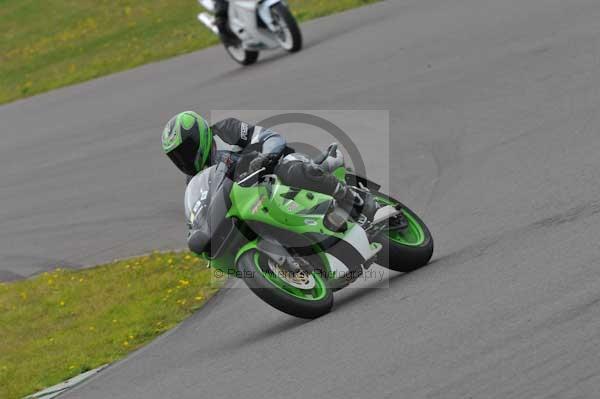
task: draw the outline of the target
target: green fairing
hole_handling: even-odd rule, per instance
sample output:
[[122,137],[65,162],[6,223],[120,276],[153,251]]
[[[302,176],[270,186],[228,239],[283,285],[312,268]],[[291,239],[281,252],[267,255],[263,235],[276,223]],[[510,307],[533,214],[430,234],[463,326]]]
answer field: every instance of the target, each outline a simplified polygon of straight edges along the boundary
[[300,214],[300,212],[310,209],[325,201],[330,201],[331,197],[327,195],[305,190],[300,190],[292,201],[281,196],[290,191],[289,187],[276,182],[272,187],[271,197],[264,186],[243,188],[237,185],[233,186],[230,197],[233,205],[228,213],[228,217],[236,217],[246,221],[254,221],[263,223],[299,234],[312,233],[319,233],[342,238],[345,234],[332,232],[323,226],[322,214]]
[[[324,228],[322,220],[323,214],[299,213],[310,209],[321,203],[331,201],[331,196],[301,189],[292,200],[284,198],[283,195],[291,191],[290,187],[277,183],[273,184],[270,198],[265,186],[256,186],[245,188],[238,185],[234,185],[230,194],[232,205],[227,215],[229,217],[236,217],[242,220],[260,222],[302,235],[306,233],[318,233],[340,238],[344,238],[344,233],[336,233]],[[249,250],[256,248],[258,244],[257,240],[246,244],[239,250],[233,263],[234,265],[241,255]],[[324,252],[315,243],[315,252],[321,259],[327,270],[329,271],[329,264]]]
[[[342,238],[345,234],[329,231],[323,225],[322,220],[323,214],[300,214],[298,213],[312,208],[321,203],[332,200],[330,196],[310,191],[300,190],[292,201],[281,196],[290,191],[290,187],[277,183],[272,186],[272,193],[270,198],[265,186],[256,186],[245,188],[238,185],[234,185],[230,194],[232,205],[227,214],[229,218],[234,217],[247,221],[253,221],[267,224],[300,234],[309,233],[319,233]],[[234,265],[242,254],[257,247],[257,239],[244,245],[237,253],[235,257],[226,255],[219,258],[209,259],[204,253],[203,258],[210,261],[210,265],[226,274],[235,275],[236,270]],[[328,270],[329,266],[326,256],[316,245],[315,252],[321,259]]]
[[[283,198],[285,194],[291,191],[291,188],[278,182],[273,184],[270,197],[266,186],[254,186],[245,188],[238,185],[234,185],[230,194],[232,205],[228,212],[227,217],[235,217],[245,221],[252,221],[266,224],[302,235],[308,233],[317,233],[340,238],[344,238],[344,233],[338,233],[328,230],[323,224],[323,215],[306,212],[321,203],[331,200],[331,196],[301,189],[292,199]],[[390,239],[404,245],[413,246],[419,246],[425,241],[425,234],[419,224],[409,213],[403,212],[409,224],[409,228],[401,232],[387,232]],[[211,265],[224,273],[234,275],[236,271],[234,266],[242,254],[257,247],[257,240],[245,244],[237,253],[235,257],[229,256],[211,260]],[[329,267],[325,254],[315,245],[315,253],[319,255],[327,268]],[[378,202],[395,205],[395,202],[383,197],[377,197]],[[340,168],[335,171],[338,176],[345,175],[345,168]]]
[[[271,195],[264,185],[245,187],[233,185],[230,195],[232,205],[227,214],[229,218],[235,217],[241,220],[259,222],[302,235],[308,233],[317,233],[339,238],[343,238],[345,233],[338,233],[328,230],[323,224],[323,214],[311,214],[307,211],[324,202],[331,201],[331,196],[306,190],[299,190],[292,200],[283,197],[293,189],[276,181],[271,187]],[[409,213],[403,212],[409,224],[409,229],[401,232],[387,232],[390,239],[402,244],[412,246],[419,246],[425,241],[425,234],[419,224]],[[258,239],[245,244],[234,256],[226,256],[216,259],[210,259],[211,266],[227,274],[235,275],[236,271],[234,266],[242,254],[249,250],[257,248]],[[319,256],[329,270],[328,262],[324,252],[315,243],[315,252]],[[395,201],[382,197],[376,197],[379,203],[395,205]],[[335,171],[340,175],[345,174],[344,168],[340,168]]]

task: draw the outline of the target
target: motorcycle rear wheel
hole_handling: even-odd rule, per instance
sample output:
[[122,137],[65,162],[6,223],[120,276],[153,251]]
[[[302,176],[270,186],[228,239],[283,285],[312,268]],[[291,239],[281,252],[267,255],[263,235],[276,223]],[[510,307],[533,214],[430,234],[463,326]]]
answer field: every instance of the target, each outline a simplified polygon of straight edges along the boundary
[[[304,275],[297,283],[291,283],[275,271],[268,256],[256,250],[250,250],[243,254],[237,262],[237,267],[241,277],[254,294],[273,307],[283,312],[299,318],[313,319],[330,312],[333,305],[333,294],[321,273],[316,270],[312,273]],[[298,288],[305,281],[307,289]]]
[[377,263],[392,270],[400,272],[409,272],[419,268],[427,264],[430,260],[433,254],[434,246],[433,238],[426,224],[410,209],[398,201],[384,194],[377,192],[372,192],[376,201],[382,205],[390,205],[395,206],[399,205],[402,209],[402,215],[407,223],[407,227],[401,230],[387,229],[380,233],[376,240],[381,243],[383,247],[379,253]]
[[227,52],[233,60],[242,65],[249,65],[254,64],[257,60],[259,55],[259,51],[254,51],[244,50],[241,44],[237,46],[229,45],[224,45]]

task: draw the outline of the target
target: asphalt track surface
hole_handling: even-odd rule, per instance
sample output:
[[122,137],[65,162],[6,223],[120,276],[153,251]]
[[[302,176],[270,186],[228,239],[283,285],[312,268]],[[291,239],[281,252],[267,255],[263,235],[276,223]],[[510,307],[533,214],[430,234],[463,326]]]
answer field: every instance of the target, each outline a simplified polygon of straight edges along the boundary
[[[0,107],[3,141],[0,151],[0,260],[5,279],[28,275],[57,264],[74,267],[152,249],[183,246],[182,179],[159,151],[158,136],[162,123],[180,109],[386,109],[391,114],[391,168],[377,162],[383,148],[364,147],[363,154],[372,177],[390,171],[389,189],[424,216],[436,239],[435,259],[428,267],[361,289],[339,292],[333,312],[315,321],[301,321],[270,309],[237,281],[179,327],[63,397],[68,398],[487,398],[600,398],[600,226],[600,156],[600,1],[591,0],[405,0],[386,2],[304,24],[307,49],[293,56],[271,55],[253,68],[238,69],[218,47]],[[359,130],[350,133],[359,143],[367,135]]]

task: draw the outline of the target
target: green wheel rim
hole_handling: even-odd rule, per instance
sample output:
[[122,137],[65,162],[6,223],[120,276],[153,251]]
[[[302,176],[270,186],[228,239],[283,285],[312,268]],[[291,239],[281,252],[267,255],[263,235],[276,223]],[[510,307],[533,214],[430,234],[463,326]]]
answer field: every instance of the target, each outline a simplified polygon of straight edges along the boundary
[[[420,222],[409,212],[404,209],[401,211],[408,223],[408,227],[401,231],[394,231],[386,230],[384,231],[390,240],[396,243],[407,246],[416,247],[420,246],[426,241],[426,235]],[[399,203],[387,198],[377,196],[376,198],[377,202],[387,205],[395,206]]]
[[260,256],[259,252],[255,252],[253,256],[253,261],[255,269],[268,281],[276,288],[287,294],[302,300],[311,301],[317,301],[322,299],[326,296],[327,290],[326,285],[322,277],[317,273],[313,271],[312,276],[315,280],[315,286],[309,290],[303,290],[288,284],[274,273],[270,272],[265,272],[260,266]]

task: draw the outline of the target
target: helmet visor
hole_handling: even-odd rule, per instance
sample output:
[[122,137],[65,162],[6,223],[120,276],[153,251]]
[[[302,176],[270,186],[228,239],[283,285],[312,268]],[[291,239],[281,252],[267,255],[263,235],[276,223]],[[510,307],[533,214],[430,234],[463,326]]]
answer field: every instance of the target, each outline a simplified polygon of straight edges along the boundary
[[193,176],[198,172],[195,166],[195,162],[198,152],[198,145],[191,139],[185,140],[178,146],[167,154],[173,163],[184,173],[188,175]]

